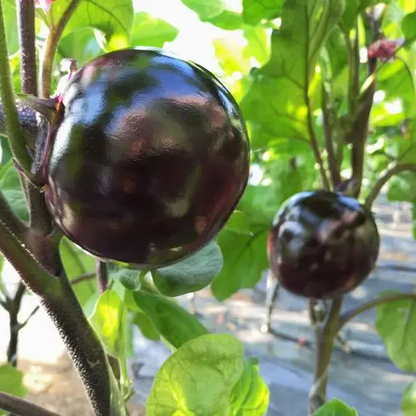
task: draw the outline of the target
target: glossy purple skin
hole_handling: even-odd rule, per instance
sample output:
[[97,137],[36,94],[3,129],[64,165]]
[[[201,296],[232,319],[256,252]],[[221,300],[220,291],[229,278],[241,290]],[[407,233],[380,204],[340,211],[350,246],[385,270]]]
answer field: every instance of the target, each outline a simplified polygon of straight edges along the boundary
[[380,241],[377,227],[373,218],[356,199],[327,191],[317,191],[313,192],[303,192],[292,196],[277,214],[268,239],[268,253],[273,273],[284,288],[297,295],[317,299],[332,298],[349,292],[363,282],[373,268],[378,257]]
[[138,268],[155,268],[176,262],[200,249],[219,232],[233,211],[246,186],[249,170],[249,145],[246,128],[237,105],[230,93],[213,75],[201,67],[157,50],[142,49],[112,52],[96,59],[87,64],[73,76],[63,95],[64,119],[57,131],[48,163],[48,182],[45,193],[48,207],[56,223],[63,233],[85,250],[101,258],[126,263]]

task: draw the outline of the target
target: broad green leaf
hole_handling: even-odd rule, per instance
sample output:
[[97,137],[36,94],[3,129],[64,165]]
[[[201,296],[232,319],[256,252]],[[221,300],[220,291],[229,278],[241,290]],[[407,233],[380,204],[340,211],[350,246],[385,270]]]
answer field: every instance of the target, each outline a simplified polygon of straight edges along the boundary
[[[59,54],[62,58],[75,59],[79,67],[103,53],[103,52],[96,40],[93,28],[85,28],[69,33],[60,40],[58,47]],[[80,45],[84,45],[81,48]]]
[[212,24],[225,30],[235,30],[244,28],[244,23],[242,15],[239,13],[228,10],[224,10],[223,12],[219,14],[208,20]]
[[211,1],[203,0],[182,0],[183,4],[192,10],[197,13],[201,21],[208,21],[216,16],[220,15],[226,8],[224,0],[209,0]]
[[234,387],[231,397],[231,407],[233,416],[261,416],[266,414],[269,402],[269,397],[270,393],[268,387],[260,375],[258,367],[257,360],[252,359],[244,361],[244,368],[242,376]]
[[416,372],[416,357],[415,353],[416,347],[416,303],[409,300],[399,300],[385,303],[377,306],[377,315],[375,325],[377,331],[382,339],[388,354],[396,366],[402,370],[412,372]]
[[224,265],[222,271],[213,281],[211,285],[212,292],[217,299],[221,301],[227,298],[242,288],[252,288],[260,279],[262,275],[262,271],[268,267],[268,262],[266,249],[267,229],[255,233],[250,230],[247,218],[241,218],[241,213],[237,216],[233,215],[228,223],[221,232],[218,238],[218,242],[224,257]]
[[414,382],[409,385],[408,385],[404,391],[401,404],[401,410],[403,411],[403,415],[406,416],[416,416],[416,382]]
[[307,93],[312,98],[319,91],[318,86],[319,77],[315,70],[321,47],[332,29],[338,22],[343,10],[343,0],[288,0],[283,4],[281,29],[273,31],[272,37],[271,60],[262,68],[253,74],[253,83],[242,103],[242,107],[245,118],[255,126],[260,125],[263,133],[276,138],[296,138],[305,140],[309,137],[306,123],[307,113]]
[[8,202],[14,211],[21,220],[28,222],[29,220],[29,215],[25,197],[23,191],[21,190],[10,189],[3,192],[3,193]]
[[5,25],[7,42],[9,55],[13,54],[19,50],[19,43],[17,21],[17,13],[14,2],[3,1],[2,6],[3,4],[3,12]]
[[252,25],[256,25],[260,23],[264,19],[269,20],[277,17],[281,11],[282,5],[285,2],[282,0],[243,0],[243,15],[245,22]]
[[202,249],[179,263],[152,271],[153,282],[160,292],[165,295],[173,297],[182,295],[187,293],[199,291],[209,285],[215,276],[219,274],[223,266],[223,257],[220,249],[216,242],[212,241]]
[[355,25],[357,18],[361,12],[372,5],[379,3],[379,0],[345,0],[345,9],[341,19],[341,26],[344,31],[348,33]]
[[[20,397],[24,397],[27,391],[23,383],[24,374],[20,371],[14,367],[9,364],[5,364],[0,366],[0,391]],[[0,415],[4,415],[7,413],[0,409]]]
[[337,399],[334,399],[329,401],[325,404],[317,411],[312,416],[359,416],[356,410],[341,401]]
[[416,38],[416,12],[412,12],[414,13],[407,14],[403,19],[401,24],[403,33],[405,35],[406,41],[407,42],[413,42]]
[[416,173],[412,172],[404,172],[399,175],[397,175],[390,180],[387,195],[388,200],[393,201],[398,201],[402,202],[407,201],[411,202],[416,201],[416,196],[414,192],[416,185]]
[[173,301],[165,297],[140,290],[133,293],[133,297],[139,308],[147,314],[159,332],[173,347],[178,348],[192,339],[208,333],[208,330],[201,324],[197,318],[188,312]]
[[111,290],[106,290],[99,298],[95,306],[93,313],[89,318],[89,320],[92,326],[99,335],[105,347],[107,353],[118,358],[124,356],[124,348],[126,340],[126,308],[118,294]]
[[160,338],[160,334],[156,327],[146,313],[144,313],[139,307],[138,309],[140,310],[135,312],[131,322],[136,325],[139,329],[143,336],[151,340],[158,341]]
[[163,47],[164,43],[173,41],[179,33],[178,29],[164,20],[159,18],[155,18],[144,12],[140,12],[135,15],[130,44],[134,47],[141,46]]
[[[94,258],[82,251],[65,237],[60,244],[60,254],[67,275],[70,280],[72,280],[82,275],[89,273],[95,272],[95,266],[96,262]],[[95,279],[88,279],[76,284],[73,287],[78,300],[83,307],[86,307],[90,299],[95,298],[90,301],[95,303],[95,301],[98,297],[95,284]]]
[[18,174],[11,159],[6,164],[1,167],[0,172],[0,189],[5,190],[16,190],[21,189],[21,186]]
[[118,281],[126,288],[134,291],[140,289],[141,284],[140,283],[140,271],[134,269],[130,269],[123,267],[121,267],[113,263],[108,263],[107,268],[110,277],[113,279]]
[[337,27],[332,30],[325,44],[325,46],[328,52],[328,58],[330,62],[331,68],[331,79],[334,80],[338,77],[347,66],[348,60],[346,49],[345,39],[339,27]]
[[244,349],[242,344],[234,337],[228,334],[208,334],[190,341],[177,350],[162,366],[157,374],[151,391],[146,403],[146,416],[183,415],[202,415],[206,416],[223,415],[228,415],[230,407],[230,398],[232,391],[242,374],[243,370]]
[[[104,34],[107,50],[114,50],[129,46],[130,31],[132,27],[134,15],[132,0],[106,0],[105,2],[93,0],[82,0],[79,4],[69,21],[66,27],[65,34],[83,28],[90,27],[99,30]],[[51,9],[45,19],[47,23],[50,27],[57,25],[65,12],[74,0],[60,0],[53,2]]]

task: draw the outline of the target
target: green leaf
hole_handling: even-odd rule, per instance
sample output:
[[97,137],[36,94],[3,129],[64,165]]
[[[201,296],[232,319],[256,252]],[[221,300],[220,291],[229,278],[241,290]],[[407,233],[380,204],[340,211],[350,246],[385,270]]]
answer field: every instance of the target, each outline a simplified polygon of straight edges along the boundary
[[394,176],[390,181],[388,186],[387,197],[389,201],[398,201],[403,202],[407,201],[411,202],[416,201],[416,195],[414,194],[414,190],[416,186],[416,173],[412,172],[404,172],[399,175]]
[[3,1],[3,12],[5,25],[9,56],[19,50],[19,43],[17,21],[17,13],[16,8],[14,2]]
[[319,76],[315,70],[321,47],[332,29],[338,22],[343,10],[343,0],[288,0],[283,4],[281,29],[273,31],[271,59],[264,67],[253,74],[253,82],[250,89],[241,104],[245,118],[254,125],[260,125],[264,133],[276,138],[296,138],[305,140],[309,138],[306,120],[307,114],[307,106],[306,97],[308,93],[311,98],[319,91],[318,87]]
[[112,279],[120,281],[121,284],[128,289],[132,290],[136,290],[140,289],[141,284],[140,283],[140,273],[138,270],[130,269],[123,267],[121,267],[116,264],[112,263],[108,263],[107,268],[109,275]]
[[[104,2],[96,0],[83,0],[79,4],[69,21],[66,27],[65,34],[88,27],[97,29],[104,34],[106,45],[106,50],[113,50],[123,48],[129,45],[130,32],[133,24],[134,13],[133,9],[132,0],[107,0]],[[51,9],[46,18],[47,23],[51,28],[56,26],[69,6],[73,0],[60,0],[53,2]]]
[[143,336],[151,340],[157,341],[160,340],[160,334],[156,327],[146,313],[145,313],[139,308],[139,310],[135,312],[132,321],[132,323],[136,325],[139,329]]
[[345,9],[341,19],[341,26],[344,31],[348,33],[355,25],[357,19],[360,13],[372,5],[379,3],[379,0],[345,0]]
[[416,306],[415,302],[408,300],[398,300],[385,303],[377,306],[377,315],[375,325],[377,331],[383,340],[387,352],[391,359],[397,367],[405,371],[416,372],[416,357],[415,353],[416,347]]
[[406,416],[416,416],[416,382],[414,382],[409,385],[406,388],[403,394],[401,405],[401,410],[403,411],[403,415]]
[[187,342],[197,337],[208,333],[208,330],[201,324],[197,318],[185,310],[172,300],[159,295],[150,293],[140,290],[133,293],[133,297],[139,308],[147,314],[159,332],[173,347],[178,348]]
[[[0,366],[0,391],[20,397],[24,397],[27,391],[23,383],[24,374],[20,371],[14,367],[9,364],[5,364]],[[0,415],[4,415],[7,413],[0,410]]]
[[317,411],[312,416],[358,416],[357,411],[353,408],[350,407],[338,399],[334,399],[329,401],[325,404]]
[[416,38],[416,12],[412,12],[414,13],[407,14],[403,19],[401,24],[403,33],[405,35],[406,41],[407,42],[413,42]]
[[204,0],[182,0],[183,4],[192,10],[197,13],[201,21],[208,21],[218,15],[222,13],[225,9],[224,0],[212,0],[208,1]]
[[[79,67],[80,67],[94,58],[103,53],[103,52],[96,40],[93,28],[85,28],[69,33],[60,40],[58,48],[59,55],[63,58],[74,59],[76,60]],[[84,45],[81,48],[80,45]]]
[[253,359],[245,360],[243,373],[240,379],[234,387],[231,397],[232,416],[260,416],[266,414],[269,402],[269,397],[270,393],[268,387],[260,375],[257,360]]
[[223,267],[223,259],[221,251],[219,247],[215,241],[211,241],[210,243],[196,253],[189,257],[179,263],[152,271],[153,282],[160,292],[165,295],[173,297],[182,295],[187,293],[196,292],[204,288],[210,284],[214,277],[218,275]]
[[130,44],[135,47],[138,46],[142,46],[163,47],[164,43],[173,41],[179,33],[178,29],[164,20],[159,18],[155,18],[144,12],[140,12],[135,15]]
[[225,30],[236,30],[244,28],[244,23],[242,15],[239,13],[228,10],[224,10],[223,12],[219,14],[208,20],[212,24]]
[[249,228],[249,224],[245,215],[240,212],[233,215],[218,237],[218,242],[224,257],[224,265],[220,274],[216,277],[212,283],[211,288],[214,295],[220,301],[224,300],[242,288],[253,288],[262,276],[262,271],[268,267],[268,263],[266,245],[268,229],[254,233]]
[[[60,245],[60,254],[67,276],[71,280],[87,273],[95,272],[95,266],[96,262],[94,258],[81,250],[66,238],[63,239]],[[88,304],[91,298],[96,298],[90,301],[94,302],[98,297],[95,284],[95,279],[88,279],[73,286],[76,295],[80,304],[85,308]]]
[[267,20],[275,18],[278,16],[282,8],[283,0],[243,0],[243,13],[244,21],[249,24],[254,25],[259,24],[261,20],[265,19]]
[[24,194],[22,190],[16,190],[10,189],[3,192],[3,193],[8,202],[14,211],[21,220],[28,222],[29,220],[29,214]]
[[234,337],[228,334],[209,334],[197,338],[185,344],[166,360],[157,374],[151,391],[146,403],[146,416],[160,416],[168,414],[195,415],[229,415],[230,397],[234,386],[238,381],[243,371],[243,359],[244,349],[242,344]]
[[106,290],[99,298],[95,306],[93,313],[89,318],[89,320],[92,326],[99,335],[105,347],[107,353],[116,357],[119,358],[124,356],[124,348],[126,341],[126,308],[119,295],[115,292],[111,290]]

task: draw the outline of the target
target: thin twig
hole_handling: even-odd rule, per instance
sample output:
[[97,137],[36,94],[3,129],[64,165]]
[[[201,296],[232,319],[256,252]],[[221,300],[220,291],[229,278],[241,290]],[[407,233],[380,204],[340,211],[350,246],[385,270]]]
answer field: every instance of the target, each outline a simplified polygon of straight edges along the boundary
[[344,325],[358,315],[365,311],[373,308],[379,305],[394,301],[403,300],[407,300],[411,301],[416,302],[416,294],[412,293],[398,293],[394,294],[391,294],[372,300],[361,305],[356,308],[341,314],[339,319],[338,324],[337,332],[341,330]]
[[24,328],[28,323],[31,318],[35,315],[40,308],[40,306],[36,306],[30,313],[26,319],[21,323],[19,323],[19,330]]
[[416,172],[416,164],[404,163],[402,164],[398,164],[387,170],[381,175],[372,188],[370,192],[365,201],[365,206],[367,209],[371,209],[371,207],[384,185],[388,182],[389,179],[398,174],[407,171],[411,171]]
[[96,273],[85,273],[71,280],[71,284],[74,285],[78,284],[82,282],[94,279],[96,277]]
[[65,11],[63,12],[62,16],[57,25],[51,27],[46,43],[41,68],[41,98],[48,98],[51,94],[51,86],[52,70],[54,59],[59,41],[69,20],[75,11],[81,0],[72,0]]
[[26,289],[24,283],[19,281],[19,284],[14,297],[13,297],[9,311],[9,327],[10,335],[9,342],[7,350],[7,362],[16,367],[17,365],[17,359],[18,339],[20,327],[18,320],[18,314],[20,310],[22,300]]
[[10,412],[17,416],[60,416],[56,413],[52,412],[37,405],[26,400],[11,395],[6,393],[0,392],[0,409]]

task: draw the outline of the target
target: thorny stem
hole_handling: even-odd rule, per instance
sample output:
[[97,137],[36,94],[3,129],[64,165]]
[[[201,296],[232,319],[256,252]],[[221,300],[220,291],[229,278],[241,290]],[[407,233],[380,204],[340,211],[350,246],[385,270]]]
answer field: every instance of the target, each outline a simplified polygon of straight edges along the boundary
[[345,312],[341,314],[338,323],[337,332],[341,330],[343,326],[358,315],[365,311],[373,308],[379,305],[394,301],[403,300],[407,300],[412,301],[416,303],[416,294],[412,293],[397,293],[383,296],[379,298],[372,300],[361,305],[354,309]]
[[35,404],[23,399],[10,395],[6,393],[0,392],[0,409],[2,409],[12,413],[18,416],[59,416],[58,414],[47,410]]
[[313,414],[319,407],[325,403],[326,399],[326,389],[328,378],[329,365],[335,337],[337,332],[338,324],[342,303],[342,297],[332,299],[329,310],[323,322],[317,325],[315,330],[316,342],[316,357],[313,384],[309,394],[309,413]]
[[41,98],[48,98],[51,94],[51,87],[52,69],[55,55],[59,41],[68,22],[81,0],[72,0],[63,14],[57,25],[51,25],[49,34],[47,39],[43,56],[41,71]]
[[371,207],[384,185],[388,182],[389,179],[396,175],[405,171],[411,171],[416,172],[416,164],[402,163],[404,164],[397,164],[391,168],[387,170],[382,174],[374,185],[366,199],[365,206],[367,209],[371,209]]
[[1,0],[0,3],[0,97],[2,102],[5,120],[7,128],[10,146],[14,157],[23,169],[30,172],[31,164],[31,159],[25,144],[20,127],[19,119],[16,107],[9,64],[8,50],[4,24],[3,9],[3,0]]
[[20,282],[17,289],[14,298],[10,301],[9,316],[9,327],[10,335],[8,347],[7,352],[7,362],[16,367],[17,365],[17,359],[18,337],[19,332],[21,328],[18,319],[18,315],[20,308],[22,299],[25,292],[25,288],[24,283]]

